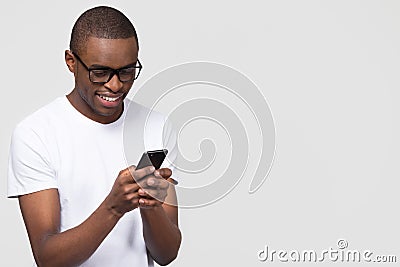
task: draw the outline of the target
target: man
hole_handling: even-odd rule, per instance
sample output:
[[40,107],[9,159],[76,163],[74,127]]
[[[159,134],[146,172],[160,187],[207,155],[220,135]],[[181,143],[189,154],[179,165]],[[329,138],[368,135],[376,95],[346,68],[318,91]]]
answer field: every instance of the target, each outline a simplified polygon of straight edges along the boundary
[[[175,191],[171,181],[172,169],[148,167],[138,170],[126,164],[123,141],[123,126],[130,123],[138,132],[145,132],[148,147],[161,148],[165,143],[173,156],[176,152],[175,136],[159,113],[146,117],[149,113],[147,109],[125,98],[141,69],[138,53],[138,39],[133,25],[122,13],[112,8],[103,6],[87,10],[77,20],[71,33],[70,50],[65,51],[65,63],[76,79],[74,89],[65,97],[61,97],[24,119],[16,128],[13,134],[10,153],[9,170],[8,197],[18,197],[36,264],[42,266],[153,266],[153,259],[161,265],[166,265],[176,258],[181,242]],[[126,116],[128,105],[136,114],[132,121]],[[131,148],[139,155],[144,151],[139,146]],[[162,140],[163,130],[167,132],[168,140]]]

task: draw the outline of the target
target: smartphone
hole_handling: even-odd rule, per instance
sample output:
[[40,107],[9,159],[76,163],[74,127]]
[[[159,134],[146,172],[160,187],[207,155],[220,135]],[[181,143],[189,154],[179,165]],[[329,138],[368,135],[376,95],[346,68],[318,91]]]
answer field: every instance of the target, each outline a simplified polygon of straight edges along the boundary
[[[161,166],[169,150],[165,149],[161,149],[163,150],[156,150],[144,152],[136,168],[137,170],[145,167],[153,165],[155,169],[159,169]],[[179,184],[176,180],[170,177],[170,181],[175,185]]]
[[156,168],[154,169],[159,169],[161,166],[168,152],[168,150],[166,149],[162,149],[160,150],[156,150],[144,152],[138,164],[137,165],[136,169],[140,169],[145,167],[153,165]]

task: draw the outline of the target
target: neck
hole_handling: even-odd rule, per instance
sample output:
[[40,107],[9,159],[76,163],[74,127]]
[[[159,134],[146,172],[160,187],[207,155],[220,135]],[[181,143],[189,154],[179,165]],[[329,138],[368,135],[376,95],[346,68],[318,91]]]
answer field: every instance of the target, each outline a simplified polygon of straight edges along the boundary
[[119,119],[123,112],[124,108],[123,101],[121,107],[117,109],[114,113],[110,114],[101,114],[95,111],[77,92],[78,91],[74,89],[72,92],[67,95],[67,98],[73,107],[79,112],[86,117],[90,119],[99,123],[106,124],[112,123],[113,122]]

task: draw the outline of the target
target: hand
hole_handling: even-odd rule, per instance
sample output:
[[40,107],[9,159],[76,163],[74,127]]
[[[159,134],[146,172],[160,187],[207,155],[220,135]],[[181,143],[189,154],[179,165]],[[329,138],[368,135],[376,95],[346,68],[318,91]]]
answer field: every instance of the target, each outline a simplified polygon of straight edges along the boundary
[[164,203],[167,193],[169,187],[169,183],[167,180],[172,174],[171,170],[167,168],[163,168],[158,170],[157,170],[151,175],[149,175],[142,180],[138,182],[141,188],[138,191],[140,199],[139,200],[139,204],[140,208],[151,208],[157,206],[159,206]]
[[152,174],[154,171],[154,167],[150,166],[136,171],[135,166],[131,166],[121,171],[120,171],[109,194],[105,199],[105,203],[107,207],[111,212],[119,217],[121,217],[127,212],[131,211],[139,206],[139,201],[140,197],[138,191],[140,187],[136,181],[140,181],[145,177]]

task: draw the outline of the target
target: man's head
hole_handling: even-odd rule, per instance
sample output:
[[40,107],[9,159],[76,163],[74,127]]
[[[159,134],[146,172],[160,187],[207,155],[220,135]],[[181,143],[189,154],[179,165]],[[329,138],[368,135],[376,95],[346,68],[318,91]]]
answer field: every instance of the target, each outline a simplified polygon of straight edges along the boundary
[[100,7],[95,7],[84,12],[77,20],[72,30],[70,42],[70,50],[78,54],[81,54],[85,52],[87,42],[89,37],[92,37],[106,39],[124,39],[134,37],[138,48],[139,48],[137,35],[134,27],[128,18],[121,12],[113,8],[105,6],[98,6]]
[[103,123],[109,123],[115,121],[119,117],[123,110],[123,101],[133,84],[134,79],[140,70],[141,66],[138,59],[138,42],[136,32],[132,24],[127,17],[117,10],[109,7],[100,6],[90,9],[85,12],[79,17],[74,26],[72,31],[70,45],[70,50],[65,51],[65,59],[68,67],[75,77],[75,87],[71,93],[67,96],[72,105],[81,113],[92,120]]

